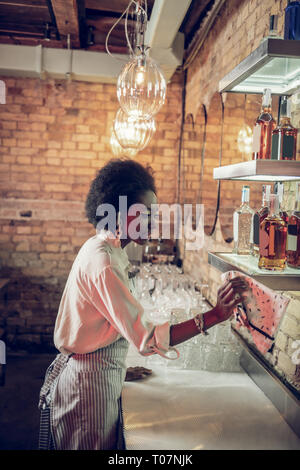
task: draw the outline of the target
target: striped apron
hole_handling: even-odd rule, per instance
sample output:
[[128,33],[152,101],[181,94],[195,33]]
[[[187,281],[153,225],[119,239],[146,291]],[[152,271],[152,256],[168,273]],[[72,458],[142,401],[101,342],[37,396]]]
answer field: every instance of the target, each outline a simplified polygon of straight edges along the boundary
[[68,355],[58,354],[56,358],[47,369],[44,383],[40,393],[39,407],[41,411],[39,443],[39,449],[74,450],[97,450],[126,449],[123,431],[123,423],[121,394],[126,372],[125,360],[128,351],[129,343],[125,338],[121,338],[115,342],[94,352],[86,354],[74,354]]

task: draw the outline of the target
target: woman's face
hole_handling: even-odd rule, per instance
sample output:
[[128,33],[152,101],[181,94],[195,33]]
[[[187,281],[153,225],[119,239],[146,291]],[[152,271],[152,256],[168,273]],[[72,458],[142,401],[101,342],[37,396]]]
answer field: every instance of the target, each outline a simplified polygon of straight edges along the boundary
[[[136,204],[141,204],[145,206],[143,212],[137,212],[137,214],[133,216],[127,215],[127,228],[128,238],[134,241],[140,245],[144,245],[150,237],[151,233],[151,204],[157,204],[157,198],[154,192],[150,190],[142,192]],[[134,221],[138,217],[142,223],[145,228],[147,233],[147,237],[138,236],[138,238],[130,238],[130,223]],[[141,228],[139,223],[137,226],[135,222],[133,227],[136,227],[137,234],[144,232]]]

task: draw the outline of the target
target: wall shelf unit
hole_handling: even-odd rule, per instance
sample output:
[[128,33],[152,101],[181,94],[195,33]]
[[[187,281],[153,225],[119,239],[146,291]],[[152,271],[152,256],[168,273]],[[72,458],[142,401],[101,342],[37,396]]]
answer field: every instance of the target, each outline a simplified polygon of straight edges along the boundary
[[[265,88],[271,89],[271,95],[285,95],[290,96],[296,93],[300,93],[300,41],[265,38],[258,47],[219,82],[219,93],[223,92],[250,94],[262,94]],[[243,350],[240,361],[242,367],[271,400],[297,434],[300,435],[299,418],[299,397],[295,398],[287,387],[283,386],[282,380],[276,377],[262,359],[258,357],[254,348],[250,348],[242,337],[233,329],[243,345]],[[273,290],[286,291],[300,291],[300,269],[291,268],[287,266],[282,272],[258,269],[258,258],[252,256],[238,255],[228,252],[208,252],[208,263],[222,273],[229,271],[237,271],[249,276]],[[256,160],[252,160],[224,166],[213,169],[213,178],[220,181],[224,180],[258,182],[277,182],[300,181],[300,161]]]
[[300,41],[269,38],[264,40],[257,48],[219,82],[219,92],[232,92],[249,94],[250,93],[262,93],[264,88],[270,88],[272,94],[283,95],[291,95],[300,89]]
[[231,270],[238,271],[255,279],[273,290],[286,291],[300,291],[300,270],[288,267],[286,267],[284,271],[280,272],[263,270],[258,268],[258,259],[252,256],[244,255],[236,255],[232,253],[216,253],[208,252],[208,263],[223,273]]
[[213,175],[214,179],[223,180],[229,180],[260,181],[268,181],[272,182],[283,181],[293,181],[300,180],[300,161],[257,160],[252,160],[225,166],[218,167],[213,170]]

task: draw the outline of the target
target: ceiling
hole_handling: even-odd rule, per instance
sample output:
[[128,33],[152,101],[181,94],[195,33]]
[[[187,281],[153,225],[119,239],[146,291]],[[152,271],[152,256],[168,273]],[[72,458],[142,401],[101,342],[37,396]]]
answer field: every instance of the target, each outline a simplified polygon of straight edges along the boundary
[[[4,44],[25,45],[41,45],[52,48],[67,48],[67,36],[70,34],[72,48],[93,51],[105,51],[105,40],[107,33],[128,5],[129,0],[0,0],[0,43]],[[214,0],[192,0],[179,29],[185,36],[185,48],[187,49],[192,40],[194,35],[206,13],[212,6]],[[124,20],[123,18],[111,34],[109,43],[111,52],[122,54],[128,53],[124,33]],[[148,0],[148,15],[150,20],[152,10],[155,0]],[[50,40],[45,39],[46,24],[50,35]]]

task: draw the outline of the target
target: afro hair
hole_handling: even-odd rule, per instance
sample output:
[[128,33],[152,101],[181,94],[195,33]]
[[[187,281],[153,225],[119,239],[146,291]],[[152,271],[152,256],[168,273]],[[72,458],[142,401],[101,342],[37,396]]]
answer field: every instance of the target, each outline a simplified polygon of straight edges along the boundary
[[88,221],[96,227],[98,222],[103,218],[96,215],[97,209],[101,204],[112,204],[117,212],[119,211],[119,196],[127,196],[127,203],[128,207],[133,204],[137,203],[140,194],[149,190],[156,193],[156,189],[152,169],[149,167],[146,168],[139,163],[132,160],[112,159],[103,167],[99,170],[94,180],[92,181],[85,205],[86,214]]

